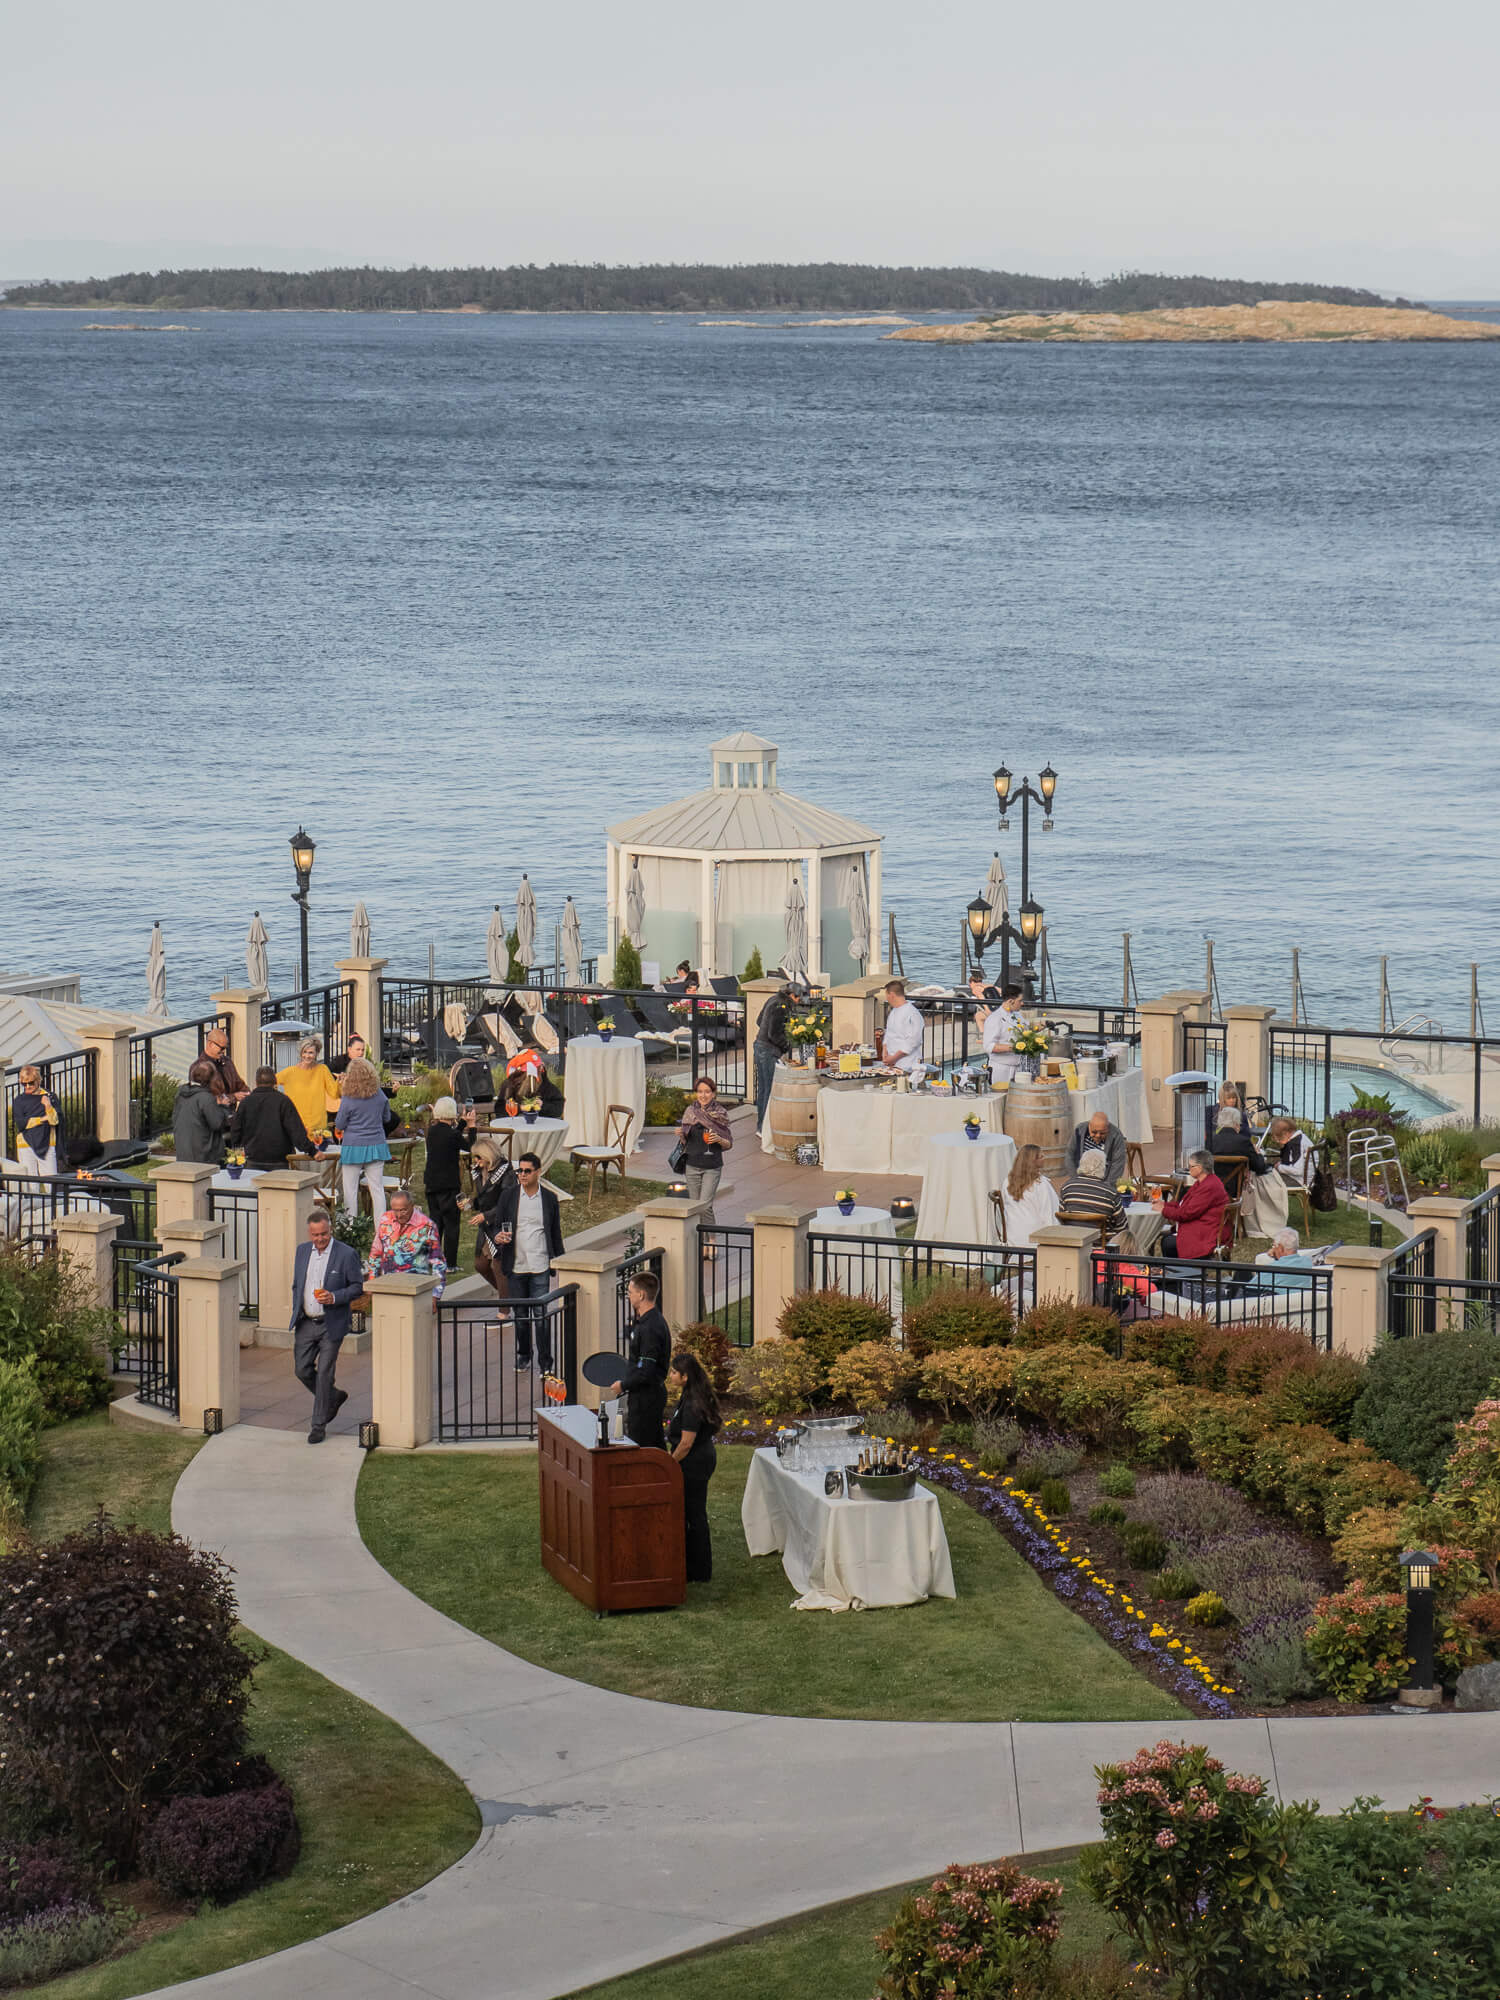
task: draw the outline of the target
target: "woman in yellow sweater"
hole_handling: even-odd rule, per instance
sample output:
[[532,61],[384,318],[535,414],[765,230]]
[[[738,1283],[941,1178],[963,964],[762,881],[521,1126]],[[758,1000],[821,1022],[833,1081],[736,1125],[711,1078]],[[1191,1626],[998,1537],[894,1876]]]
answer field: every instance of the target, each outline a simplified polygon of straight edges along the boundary
[[309,1135],[315,1142],[327,1137],[331,1115],[339,1106],[339,1086],[321,1059],[322,1047],[319,1037],[311,1036],[300,1043],[298,1064],[283,1069],[277,1073],[277,1084],[293,1103]]

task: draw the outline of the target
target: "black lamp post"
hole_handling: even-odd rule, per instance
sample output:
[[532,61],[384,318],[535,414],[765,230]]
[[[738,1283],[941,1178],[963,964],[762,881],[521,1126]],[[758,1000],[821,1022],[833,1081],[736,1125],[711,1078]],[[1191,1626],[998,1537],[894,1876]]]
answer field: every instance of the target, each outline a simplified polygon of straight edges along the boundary
[[976,964],[981,962],[984,947],[990,936],[990,919],[993,906],[980,894],[967,904],[966,919],[970,942]]
[[999,811],[998,830],[1008,831],[1010,806],[1019,798],[1022,811],[1022,854],[1020,927],[1017,933],[1006,920],[1001,927],[1003,978],[1009,980],[1009,944],[1013,936],[1021,946],[1022,980],[1029,988],[1036,978],[1035,963],[1037,946],[1042,931],[1043,907],[1031,897],[1029,878],[1029,822],[1032,803],[1042,810],[1042,832],[1053,830],[1052,807],[1059,774],[1048,763],[1040,770],[1037,789],[1024,777],[1018,788],[1014,786],[1013,775],[1003,764],[994,772],[993,781]]
[[298,831],[290,840],[294,869],[298,886],[292,898],[299,906],[300,926],[301,985],[304,993],[310,988],[309,950],[309,914],[308,895],[314,860],[316,843],[299,823]]
[[1442,1700],[1434,1680],[1434,1574],[1439,1558],[1425,1549],[1408,1549],[1399,1557],[1406,1579],[1407,1618],[1406,1623],[1406,1649],[1413,1662],[1410,1684],[1401,1690],[1398,1699],[1403,1705],[1419,1707],[1438,1707]]

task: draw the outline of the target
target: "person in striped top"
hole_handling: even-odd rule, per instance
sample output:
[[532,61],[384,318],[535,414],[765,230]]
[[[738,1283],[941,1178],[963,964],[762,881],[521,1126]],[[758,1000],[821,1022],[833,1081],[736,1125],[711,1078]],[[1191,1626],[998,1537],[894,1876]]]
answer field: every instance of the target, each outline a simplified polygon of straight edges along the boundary
[[1107,1180],[1107,1158],[1101,1150],[1093,1149],[1083,1153],[1079,1160],[1076,1174],[1065,1183],[1060,1196],[1059,1211],[1069,1217],[1078,1216],[1106,1222],[1111,1237],[1126,1227],[1126,1211],[1124,1199]]

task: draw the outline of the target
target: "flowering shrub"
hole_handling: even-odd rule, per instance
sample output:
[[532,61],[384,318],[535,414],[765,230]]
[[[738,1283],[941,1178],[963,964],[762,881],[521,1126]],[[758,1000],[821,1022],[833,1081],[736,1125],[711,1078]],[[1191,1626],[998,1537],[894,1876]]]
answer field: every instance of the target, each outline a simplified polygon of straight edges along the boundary
[[1398,1593],[1369,1593],[1358,1583],[1343,1591],[1319,1601],[1306,1636],[1307,1652],[1323,1688],[1340,1701],[1360,1702],[1381,1699],[1396,1691],[1404,1682],[1412,1662],[1405,1651],[1405,1599]]
[[726,1393],[730,1386],[730,1347],[724,1329],[710,1322],[698,1321],[681,1328],[673,1337],[673,1348],[691,1352],[702,1364],[717,1395]]
[[1014,1315],[1009,1301],[986,1290],[950,1283],[937,1285],[923,1299],[904,1310],[903,1335],[908,1350],[919,1360],[939,1351],[1008,1345],[1015,1333]]
[[0,1988],[40,1983],[72,1968],[93,1963],[113,1949],[130,1922],[122,1911],[103,1909],[93,1902],[71,1900],[52,1905],[14,1923],[0,1925]]
[[229,1902],[292,1866],[300,1849],[300,1833],[291,1793],[284,1783],[262,1765],[267,1782],[214,1797],[180,1797],[167,1804],[152,1821],[142,1844],[142,1869],[169,1895],[193,1902]]
[[849,1402],[862,1411],[896,1402],[911,1389],[917,1372],[912,1358],[890,1340],[866,1341],[847,1350],[833,1363],[828,1375],[829,1391],[835,1399]]
[[1084,1854],[1079,1880],[1183,2000],[1225,2000],[1225,1996],[1263,1992],[1277,1963],[1292,1970],[1307,1948],[1306,1932],[1280,1912],[1282,1877],[1315,1808],[1274,1804],[1261,1777],[1229,1773],[1202,1747],[1162,1741],[1123,1764],[1096,1766],[1104,1844]]
[[1215,1591],[1203,1591],[1189,1600],[1184,1606],[1184,1615],[1193,1623],[1206,1627],[1213,1627],[1223,1624],[1229,1616],[1224,1600]]
[[48,1423],[80,1415],[109,1401],[108,1372],[100,1356],[118,1349],[122,1339],[117,1319],[95,1305],[78,1267],[51,1255],[34,1262],[17,1246],[0,1246],[0,1363],[33,1361]]
[[815,1356],[798,1341],[769,1341],[738,1350],[731,1359],[731,1384],[733,1392],[751,1402],[761,1414],[770,1417],[789,1414],[806,1408],[822,1383],[824,1370]]
[[0,1684],[0,1786],[37,1798],[80,1840],[125,1871],[134,1862],[145,1823],[161,1802],[181,1792],[206,1790],[240,1755],[252,1658],[235,1640],[235,1599],[223,1563],[176,1538],[117,1528],[102,1516],[97,1525],[48,1549],[22,1550],[0,1560],[0,1653],[7,1667]]
[[1090,1442],[1108,1446],[1128,1437],[1128,1413],[1151,1393],[1171,1383],[1164,1371],[1112,1360],[1086,1345],[1057,1345],[1018,1354],[1013,1401],[1018,1411],[1076,1432]]
[[1459,1601],[1455,1608],[1455,1616],[1464,1622],[1477,1639],[1483,1641],[1493,1655],[1500,1638],[1500,1591],[1488,1589],[1475,1592]]
[[1455,1427],[1455,1447],[1445,1465],[1435,1498],[1455,1525],[1456,1538],[1472,1549],[1492,1587],[1500,1587],[1500,1400],[1485,1400],[1479,1404],[1471,1418]]
[[851,1295],[834,1286],[800,1293],[788,1300],[778,1320],[778,1330],[786,1341],[801,1342],[815,1356],[824,1374],[841,1354],[855,1346],[875,1340],[890,1340],[894,1328],[889,1307],[859,1295]]
[[1014,1485],[1025,1492],[1038,1492],[1048,1480],[1065,1479],[1082,1465],[1084,1456],[1076,1441],[1064,1435],[1048,1433],[1032,1436],[1019,1453],[1016,1461]]
[[969,1347],[931,1353],[921,1364],[919,1380],[920,1392],[925,1399],[938,1403],[949,1418],[959,1409],[980,1417],[993,1411],[1006,1399],[1014,1378],[1017,1358],[1005,1349]]
[[875,1938],[886,1965],[877,1990],[884,2000],[987,2000],[1023,1986],[1028,1990],[1045,1975],[1059,1931],[1060,1883],[1029,1877],[1006,1861],[974,1866],[950,1865],[927,1889],[906,1897],[888,1928]]

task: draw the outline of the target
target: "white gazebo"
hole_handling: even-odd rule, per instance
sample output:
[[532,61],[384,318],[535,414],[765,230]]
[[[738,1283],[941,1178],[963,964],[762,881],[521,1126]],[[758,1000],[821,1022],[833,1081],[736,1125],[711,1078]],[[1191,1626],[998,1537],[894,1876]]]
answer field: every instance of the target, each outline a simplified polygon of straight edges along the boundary
[[[638,866],[644,887],[643,960],[658,965],[664,978],[684,959],[710,974],[738,974],[757,948],[767,971],[781,960],[786,940],[785,913],[794,873],[800,878],[806,903],[808,974],[814,980],[840,984],[882,966],[881,836],[850,818],[788,794],[777,783],[777,745],[742,731],[710,745],[711,782],[704,790],[607,828],[608,913],[611,949],[624,931],[627,884]],[[850,909],[863,914],[862,936],[853,938]]]

